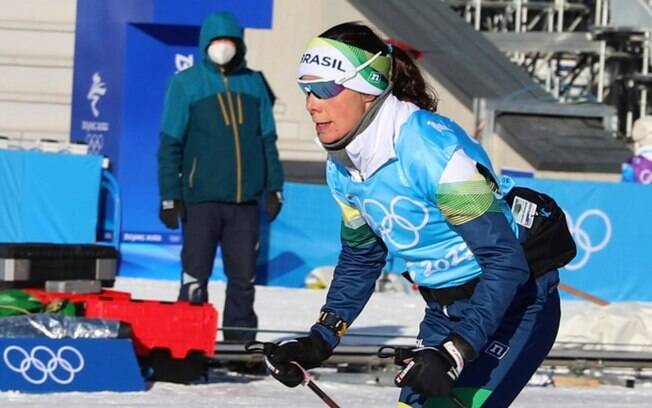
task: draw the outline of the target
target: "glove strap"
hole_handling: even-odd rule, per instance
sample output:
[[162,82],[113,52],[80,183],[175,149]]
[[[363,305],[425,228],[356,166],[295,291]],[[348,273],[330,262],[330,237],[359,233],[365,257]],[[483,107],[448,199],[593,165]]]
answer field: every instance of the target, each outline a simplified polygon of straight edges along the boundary
[[451,342],[461,355],[464,361],[471,361],[475,360],[478,356],[478,354],[468,341],[459,335],[455,333],[451,333],[444,339],[443,343]]
[[173,200],[163,200],[161,203],[161,208],[164,210],[169,210],[174,209],[175,205],[175,201]]
[[458,378],[464,366],[464,359],[460,351],[454,345],[453,341],[449,340],[442,344],[442,348],[447,352],[452,359],[452,363],[451,368],[447,373],[450,378],[454,381]]

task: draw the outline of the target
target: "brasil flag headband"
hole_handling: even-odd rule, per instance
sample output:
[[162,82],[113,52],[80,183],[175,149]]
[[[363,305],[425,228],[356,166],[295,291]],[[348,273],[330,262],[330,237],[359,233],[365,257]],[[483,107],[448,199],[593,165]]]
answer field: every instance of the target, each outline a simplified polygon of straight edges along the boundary
[[373,95],[379,95],[387,88],[389,81],[389,74],[391,63],[391,58],[387,56],[382,56],[380,52],[375,54],[357,47],[346,44],[342,42],[326,38],[316,37],[309,42],[306,50],[303,54],[300,61],[297,74],[297,79],[301,79],[305,75],[311,75],[320,78],[324,81],[333,81],[349,89],[362,93]]

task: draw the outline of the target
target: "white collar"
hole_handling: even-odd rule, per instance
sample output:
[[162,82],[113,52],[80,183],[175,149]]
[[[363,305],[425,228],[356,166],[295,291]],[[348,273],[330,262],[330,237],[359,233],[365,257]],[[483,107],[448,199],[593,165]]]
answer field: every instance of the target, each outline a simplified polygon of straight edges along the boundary
[[[367,179],[386,163],[396,157],[394,143],[399,134],[400,128],[410,115],[419,108],[412,103],[400,101],[393,95],[389,95],[386,99],[373,120],[364,131],[357,135],[353,141],[344,149],[354,165],[359,171],[362,179]],[[358,171],[348,168],[349,172],[353,175]]]
[[652,160],[652,145],[648,145],[639,148],[636,150],[635,155],[644,157],[648,160]]

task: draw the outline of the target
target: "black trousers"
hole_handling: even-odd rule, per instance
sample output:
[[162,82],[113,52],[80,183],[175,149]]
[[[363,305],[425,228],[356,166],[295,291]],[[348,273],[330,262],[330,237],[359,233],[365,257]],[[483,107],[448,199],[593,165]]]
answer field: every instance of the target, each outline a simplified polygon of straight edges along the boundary
[[[254,282],[259,230],[259,222],[258,207],[256,203],[231,204],[231,203],[208,202],[186,204],[186,218],[183,225],[183,244],[181,256],[183,273],[179,299],[197,303],[208,302],[208,282],[212,272],[217,246],[221,247],[225,274],[227,278],[226,298],[221,319],[223,327],[236,327],[257,328],[257,318],[253,306],[255,294]],[[222,333],[225,340],[246,341],[255,339],[255,331],[226,331]]]

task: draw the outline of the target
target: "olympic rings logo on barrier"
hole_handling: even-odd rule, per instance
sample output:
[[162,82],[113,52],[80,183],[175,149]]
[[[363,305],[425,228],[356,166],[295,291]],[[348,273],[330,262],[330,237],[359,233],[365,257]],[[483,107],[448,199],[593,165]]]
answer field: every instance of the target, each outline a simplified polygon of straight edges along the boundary
[[[576,270],[582,268],[589,260],[591,254],[600,251],[606,247],[610,240],[612,232],[612,227],[611,222],[606,213],[601,210],[595,209],[591,209],[582,213],[575,223],[573,221],[569,214],[565,212],[569,229],[578,248],[582,250],[582,254],[572,262],[564,267],[569,270]],[[590,217],[597,217],[604,224],[604,235],[598,243],[594,243],[591,236],[583,227],[584,222]]]
[[[372,199],[366,199],[358,206],[361,210],[362,214],[372,229],[378,232],[383,240],[389,242],[399,249],[407,249],[413,247],[419,242],[420,236],[420,231],[427,223],[429,216],[426,206],[422,203],[414,200],[405,196],[396,196],[391,200],[389,210],[382,205],[379,201]],[[406,218],[396,212],[397,206],[400,201],[404,201],[415,207],[422,212],[422,220],[416,225]],[[399,242],[393,233],[396,228],[412,233],[413,237],[409,242]],[[376,223],[368,211],[373,206],[378,207],[381,211],[383,216],[380,222]]]
[[[37,385],[45,383],[48,378],[59,384],[63,385],[71,383],[75,379],[75,374],[83,370],[85,363],[82,355],[76,348],[69,346],[62,346],[55,354],[50,348],[43,346],[36,346],[29,353],[20,346],[13,345],[8,347],[4,350],[3,357],[5,365],[11,370],[21,374],[26,381]],[[74,365],[62,355],[66,352],[71,353],[76,360]],[[47,357],[47,361],[40,359],[36,354],[40,352],[42,358],[44,353]],[[16,365],[16,358],[10,358],[17,355],[21,362]]]

